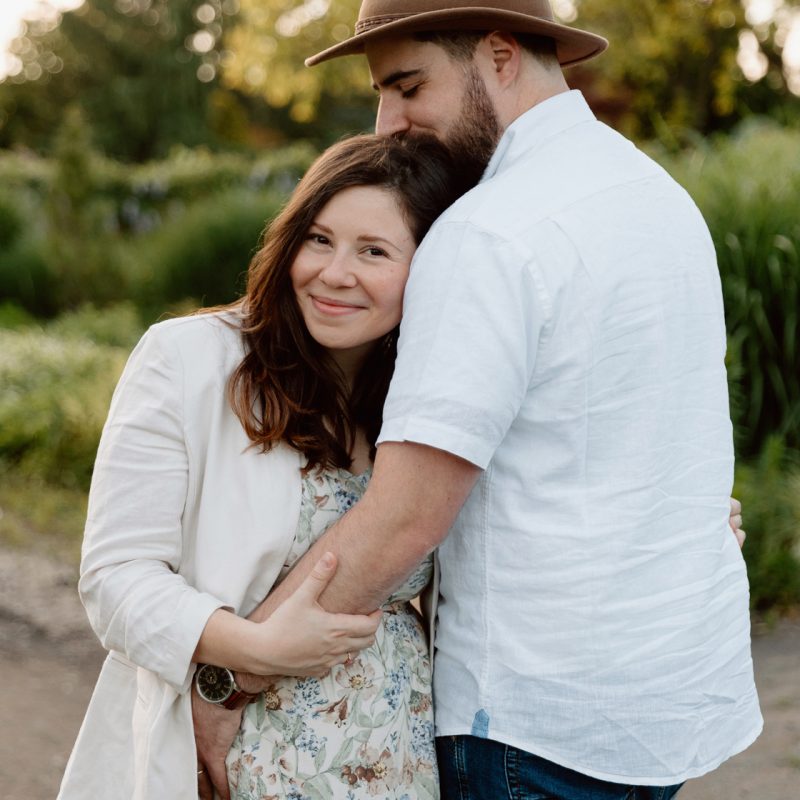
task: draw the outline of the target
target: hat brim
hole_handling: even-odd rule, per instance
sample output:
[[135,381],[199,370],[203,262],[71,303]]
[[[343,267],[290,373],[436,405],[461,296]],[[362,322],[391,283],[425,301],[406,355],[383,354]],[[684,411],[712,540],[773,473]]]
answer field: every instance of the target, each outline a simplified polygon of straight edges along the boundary
[[560,64],[566,67],[585,61],[603,52],[608,47],[608,41],[601,36],[554,22],[515,12],[482,7],[439,10],[412,15],[374,27],[326,49],[304,60],[307,67],[338,57],[363,53],[365,44],[383,38],[413,33],[444,30],[461,31],[504,30],[512,33],[541,35],[554,39],[557,44],[557,55]]

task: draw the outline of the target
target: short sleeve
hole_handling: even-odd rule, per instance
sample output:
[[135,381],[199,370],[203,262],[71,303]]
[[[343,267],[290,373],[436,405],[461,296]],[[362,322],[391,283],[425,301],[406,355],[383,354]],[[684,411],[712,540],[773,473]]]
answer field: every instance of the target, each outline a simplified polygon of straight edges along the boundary
[[182,554],[182,519],[188,487],[188,457],[183,428],[182,368],[179,353],[164,329],[157,325],[147,333],[130,357],[116,390],[101,440],[93,476],[81,566],[80,592],[91,623],[104,646],[121,652],[133,662],[156,673],[180,692],[190,686],[193,653],[210,614],[224,603],[195,589],[178,573]]
[[384,409],[384,422],[378,441],[412,441],[445,450],[485,469],[521,408],[533,374],[539,338],[546,322],[548,303],[542,287],[536,280],[532,254],[517,244],[461,220],[436,224],[416,254],[405,295],[397,364]]

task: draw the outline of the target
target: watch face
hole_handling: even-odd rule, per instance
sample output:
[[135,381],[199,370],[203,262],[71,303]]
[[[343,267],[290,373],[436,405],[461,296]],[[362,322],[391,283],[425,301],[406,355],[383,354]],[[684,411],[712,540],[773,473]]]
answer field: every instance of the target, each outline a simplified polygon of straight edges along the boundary
[[196,681],[198,693],[204,700],[213,703],[222,703],[234,692],[234,682],[233,675],[229,669],[206,664],[197,671]]

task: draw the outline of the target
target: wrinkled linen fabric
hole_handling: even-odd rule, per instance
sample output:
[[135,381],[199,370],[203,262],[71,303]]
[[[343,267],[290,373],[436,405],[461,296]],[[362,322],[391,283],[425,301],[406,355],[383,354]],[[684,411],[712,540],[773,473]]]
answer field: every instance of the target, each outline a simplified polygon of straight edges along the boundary
[[726,343],[719,275],[708,229],[691,199],[662,169],[621,136],[596,120],[579,92],[567,92],[533,107],[508,127],[481,183],[437,220],[413,261],[405,297],[397,366],[386,404],[380,441],[411,441],[450,451],[484,470],[440,551],[441,583],[434,679],[437,736],[467,734],[496,739],[590,776],[623,783],[667,786],[703,774],[752,743],[763,727],[752,673],[747,578],[742,554],[728,527],[733,451],[724,360]]

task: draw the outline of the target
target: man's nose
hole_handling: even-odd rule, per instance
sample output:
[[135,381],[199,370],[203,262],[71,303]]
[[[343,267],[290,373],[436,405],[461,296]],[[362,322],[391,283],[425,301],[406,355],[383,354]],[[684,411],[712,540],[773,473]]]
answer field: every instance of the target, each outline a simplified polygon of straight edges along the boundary
[[395,135],[407,133],[410,129],[410,123],[401,106],[401,103],[397,100],[382,97],[379,102],[378,110],[376,118],[375,132],[379,135]]

